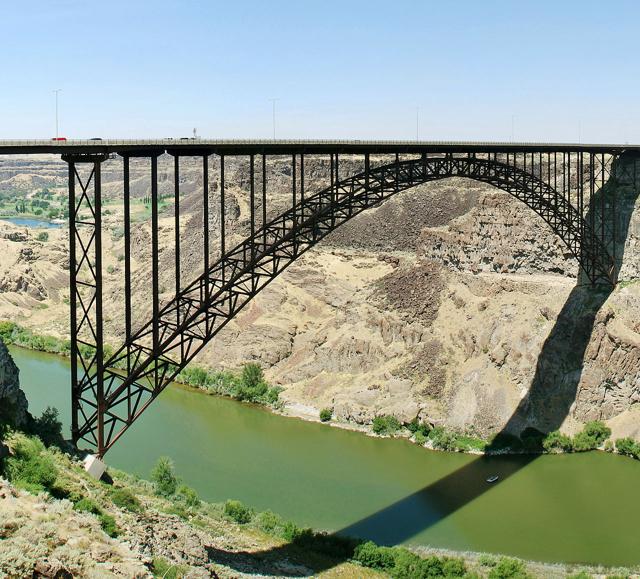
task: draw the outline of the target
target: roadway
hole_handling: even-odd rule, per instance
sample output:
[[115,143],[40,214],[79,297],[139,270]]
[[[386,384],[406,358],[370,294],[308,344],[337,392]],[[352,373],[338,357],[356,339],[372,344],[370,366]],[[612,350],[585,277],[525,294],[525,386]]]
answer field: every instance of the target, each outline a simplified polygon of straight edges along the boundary
[[237,155],[260,154],[325,154],[338,153],[342,154],[447,153],[468,153],[577,152],[618,154],[627,151],[640,151],[640,145],[618,144],[482,142],[444,141],[343,140],[215,140],[195,138],[175,139],[134,139],[130,140],[112,139],[68,140],[64,141],[42,140],[0,140],[0,155],[31,154],[113,154],[146,155],[167,153],[185,155],[218,154]]

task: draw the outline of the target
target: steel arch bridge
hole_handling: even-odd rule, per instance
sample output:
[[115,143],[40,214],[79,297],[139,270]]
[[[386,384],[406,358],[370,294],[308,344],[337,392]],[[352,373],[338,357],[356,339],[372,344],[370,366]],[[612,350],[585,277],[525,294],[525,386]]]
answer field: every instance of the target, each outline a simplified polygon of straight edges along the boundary
[[[300,256],[349,219],[400,192],[422,184],[451,177],[463,177],[486,183],[513,195],[537,213],[564,242],[591,283],[616,284],[616,162],[622,155],[638,153],[637,147],[598,145],[360,142],[244,142],[190,141],[100,141],[52,143],[0,142],[0,154],[56,152],[68,163],[72,390],[72,435],[75,443],[90,446],[102,457],[172,380],[249,301]],[[103,342],[102,164],[115,153],[121,157],[124,218],[124,337],[122,345],[111,354]],[[151,316],[135,328],[132,313],[131,160],[143,158],[149,165],[151,216]],[[188,285],[181,285],[180,209],[181,159],[201,158],[204,250],[201,270]],[[165,153],[173,156],[175,291],[172,299],[160,301],[158,157]],[[241,157],[248,162],[248,236],[238,244],[227,250],[227,182],[224,169],[230,157]],[[268,218],[268,159],[277,158],[288,164],[291,181],[291,199],[288,209]],[[313,187],[305,189],[305,159],[316,156],[327,160],[328,175],[316,180]],[[210,160],[217,162],[214,187],[210,178]],[[211,231],[211,212],[218,214],[218,231]],[[210,237],[215,232],[219,251],[210,252]],[[210,205],[212,189],[219,195],[215,208]],[[352,160],[346,174],[344,156]]]

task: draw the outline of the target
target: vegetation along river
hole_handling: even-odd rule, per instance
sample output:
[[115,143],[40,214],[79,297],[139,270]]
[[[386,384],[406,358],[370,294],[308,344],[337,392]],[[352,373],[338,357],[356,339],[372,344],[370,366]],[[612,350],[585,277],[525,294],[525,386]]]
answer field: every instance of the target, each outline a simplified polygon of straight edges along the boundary
[[[106,456],[109,465],[147,478],[159,455],[171,456],[181,477],[205,499],[218,502],[233,497],[260,510],[270,509],[302,525],[331,530],[343,529],[382,542],[402,542],[462,550],[499,552],[534,560],[630,565],[640,563],[640,533],[636,530],[640,515],[640,462],[601,452],[543,456],[533,460],[520,457],[496,457],[481,459],[470,455],[427,451],[405,440],[372,438],[358,433],[275,415],[260,408],[174,386],[168,388]],[[59,408],[67,433],[70,420],[69,364],[66,359],[13,347],[11,351],[20,370],[21,383],[29,399],[31,411],[38,415],[48,404]],[[501,474],[501,479],[491,486],[484,481],[488,474]]]

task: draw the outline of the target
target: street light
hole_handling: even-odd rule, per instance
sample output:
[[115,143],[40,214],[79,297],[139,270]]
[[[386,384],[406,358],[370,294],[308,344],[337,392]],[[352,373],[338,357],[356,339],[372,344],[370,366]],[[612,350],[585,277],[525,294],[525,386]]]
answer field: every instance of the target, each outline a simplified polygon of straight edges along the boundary
[[58,98],[58,94],[63,89],[55,89],[51,92],[55,93],[55,121],[56,131],[55,130],[56,137],[56,141],[59,137],[59,119]]
[[276,102],[280,99],[274,98],[272,98],[268,100],[272,102],[272,113],[273,135],[273,140],[277,139],[276,138]]

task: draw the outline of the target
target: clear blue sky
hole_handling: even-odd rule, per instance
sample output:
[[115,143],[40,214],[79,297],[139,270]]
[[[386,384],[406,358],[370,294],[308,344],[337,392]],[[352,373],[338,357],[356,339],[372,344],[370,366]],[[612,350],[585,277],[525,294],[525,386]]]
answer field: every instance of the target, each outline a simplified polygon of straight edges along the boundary
[[190,135],[194,126],[204,138],[271,138],[271,98],[277,98],[277,137],[282,138],[371,138],[414,139],[416,134],[416,106],[420,111],[420,138],[510,140],[513,117],[516,140],[564,140],[588,142],[640,142],[640,72],[639,41],[640,3],[636,0],[455,0],[296,0],[207,0],[86,0],[26,0],[0,3],[1,45],[0,138],[51,137],[55,131],[53,89],[60,88],[60,133],[70,137],[176,137]]

